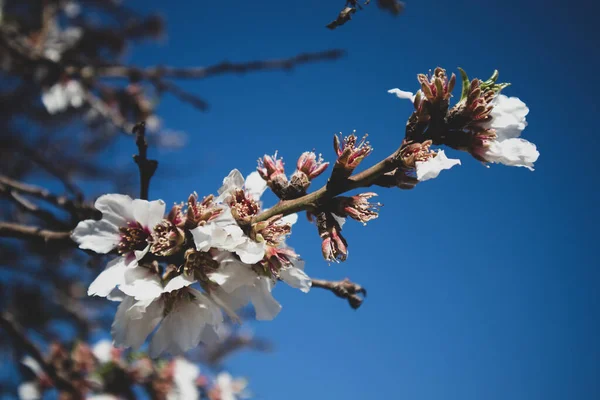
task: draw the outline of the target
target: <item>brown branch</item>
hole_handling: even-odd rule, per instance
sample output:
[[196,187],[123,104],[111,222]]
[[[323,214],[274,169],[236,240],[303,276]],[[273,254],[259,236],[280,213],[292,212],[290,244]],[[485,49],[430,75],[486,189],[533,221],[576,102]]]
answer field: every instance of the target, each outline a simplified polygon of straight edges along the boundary
[[0,237],[10,237],[19,239],[34,240],[41,240],[46,242],[59,243],[73,243],[70,238],[71,232],[65,231],[53,231],[40,228],[41,227],[23,225],[9,222],[0,222]]
[[329,281],[317,279],[312,279],[312,287],[316,287],[326,289],[330,291],[338,297],[346,299],[353,309],[357,309],[361,306],[363,299],[367,294],[366,289],[357,284],[352,282],[346,278],[346,279],[339,281]]
[[3,186],[11,190],[11,191],[30,196],[44,201],[56,207],[64,209],[70,213],[76,215],[84,214],[86,216],[93,216],[99,212],[93,207],[93,206],[73,200],[66,196],[60,196],[52,193],[47,189],[15,180],[4,175],[0,175],[0,189]]
[[54,214],[37,206],[36,204],[30,201],[22,195],[12,190],[7,189],[0,184],[0,190],[4,192],[19,208],[25,212],[33,215],[50,224],[57,225],[62,228],[66,228],[66,223],[57,218]]
[[345,52],[339,49],[334,49],[320,52],[308,53],[303,53],[289,58],[268,60],[262,60],[239,63],[234,63],[225,61],[215,65],[206,67],[179,68],[165,67],[160,66],[147,68],[141,68],[129,66],[112,66],[100,68],[96,71],[97,76],[112,78],[136,78],[149,80],[165,78],[184,79],[204,79],[210,77],[229,73],[240,74],[251,72],[267,70],[289,70],[299,65],[319,61],[335,60],[341,58]]
[[134,159],[139,168],[140,178],[140,198],[148,201],[149,193],[149,189],[150,181],[156,170],[158,165],[157,160],[149,160],[147,157],[147,151],[148,145],[145,136],[145,122],[140,122],[133,127],[133,132],[136,136],[136,144],[138,148],[138,155],[134,155]]
[[348,178],[344,181],[338,182],[334,185],[328,184],[313,192],[293,200],[287,200],[281,201],[273,207],[259,214],[253,218],[252,223],[264,221],[276,215],[287,215],[304,210],[317,208],[325,200],[354,189],[364,187],[371,187],[379,177],[391,171],[396,168],[400,150],[400,148],[389,156],[366,170],[352,176]]
[[26,336],[23,330],[9,313],[0,314],[0,325],[12,338],[16,346],[22,349],[36,360],[43,370],[52,380],[57,389],[62,391],[66,391],[72,394],[77,399],[81,399],[82,395],[70,381],[62,377],[54,367],[46,361],[40,351]]

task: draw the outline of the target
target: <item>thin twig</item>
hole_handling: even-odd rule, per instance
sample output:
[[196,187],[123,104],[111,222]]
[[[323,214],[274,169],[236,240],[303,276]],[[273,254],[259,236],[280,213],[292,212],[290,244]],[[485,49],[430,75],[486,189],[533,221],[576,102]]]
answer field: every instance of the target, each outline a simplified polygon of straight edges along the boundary
[[45,188],[29,184],[15,180],[4,175],[0,175],[0,187],[5,186],[14,191],[36,198],[43,200],[52,205],[66,210],[72,214],[78,214],[83,212],[87,215],[93,215],[98,212],[93,206],[84,203],[80,203],[72,200],[66,196],[60,196],[52,193]]
[[150,181],[156,170],[159,162],[155,160],[149,160],[147,157],[147,151],[148,145],[145,136],[145,122],[140,122],[133,127],[133,132],[136,136],[136,144],[138,148],[138,155],[134,155],[134,159],[139,168],[140,178],[140,198],[148,201],[149,193],[149,189]]
[[12,338],[16,346],[22,349],[36,360],[43,370],[52,380],[57,389],[71,393],[77,399],[83,398],[81,394],[73,384],[68,380],[59,375],[55,368],[45,360],[39,349],[27,338],[22,328],[17,323],[11,315],[7,313],[3,313],[0,317],[0,325]]
[[336,49],[321,52],[303,53],[289,58],[268,60],[261,60],[239,63],[234,63],[227,61],[222,62],[218,64],[206,67],[179,68],[165,67],[160,66],[147,68],[141,68],[130,66],[112,66],[99,68],[96,72],[97,76],[113,78],[129,78],[133,76],[148,80],[165,78],[184,79],[203,79],[217,75],[230,73],[241,74],[251,72],[266,70],[289,70],[299,65],[319,61],[335,60],[340,58],[346,53],[342,50]]
[[337,296],[341,298],[347,299],[349,304],[353,309],[357,309],[361,306],[363,299],[367,294],[366,289],[357,284],[352,282],[346,278],[346,279],[339,281],[329,281],[318,279],[312,279],[312,286],[329,290]]
[[252,223],[264,221],[276,215],[288,215],[297,212],[313,208],[317,208],[322,201],[354,189],[364,187],[369,187],[374,184],[377,178],[391,171],[397,167],[397,162],[400,148],[389,156],[366,170],[350,177],[344,181],[338,182],[334,185],[325,185],[316,191],[303,196],[296,199],[280,201],[277,205],[267,210],[262,212],[253,218]]
[[53,231],[40,228],[41,227],[23,225],[9,222],[0,222],[0,237],[9,237],[21,239],[40,240],[47,242],[58,243],[62,242],[66,244],[73,243],[70,239],[70,232],[66,231]]

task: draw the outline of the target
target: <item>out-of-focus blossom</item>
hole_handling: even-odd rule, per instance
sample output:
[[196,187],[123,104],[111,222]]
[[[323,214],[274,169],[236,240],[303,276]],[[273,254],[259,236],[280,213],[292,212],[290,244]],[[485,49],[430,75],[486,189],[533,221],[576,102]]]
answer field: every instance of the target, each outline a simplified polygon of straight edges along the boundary
[[42,92],[42,102],[49,114],[55,114],[64,111],[69,107],[78,108],[83,105],[85,98],[85,90],[79,82],[75,80],[69,80],[65,83],[61,82],[55,84],[48,89]]

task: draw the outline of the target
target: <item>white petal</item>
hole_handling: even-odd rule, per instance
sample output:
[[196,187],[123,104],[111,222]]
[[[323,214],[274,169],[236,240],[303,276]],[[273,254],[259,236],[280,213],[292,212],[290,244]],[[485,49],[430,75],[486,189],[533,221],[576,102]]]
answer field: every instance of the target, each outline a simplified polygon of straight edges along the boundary
[[529,112],[529,110],[525,103],[516,97],[510,97],[500,94],[494,100],[493,104],[494,106],[491,113],[492,118],[487,124],[488,127],[496,130],[497,140],[501,141],[506,139],[519,137],[522,131],[526,128],[527,124],[526,117]]
[[287,216],[282,217],[281,221],[284,223],[291,225],[293,225],[297,222],[298,218],[298,214],[296,213],[292,213],[294,214],[285,215]]
[[342,228],[346,221],[346,218],[338,215],[334,213],[332,213],[333,218],[336,220],[340,228]]
[[111,329],[114,341],[116,346],[131,347],[135,350],[139,349],[144,342],[146,338],[155,328],[161,320],[163,315],[164,303],[161,301],[154,301],[148,305],[144,303],[142,312],[133,298],[127,297],[119,306]]
[[152,300],[160,297],[163,292],[162,282],[159,276],[153,271],[147,268],[138,266],[132,268],[128,267],[125,271],[123,283],[119,284],[119,289],[128,296],[134,297],[137,300]]
[[202,337],[203,331],[206,325],[215,322],[213,306],[220,315],[220,312],[214,304],[207,301],[205,297],[198,291],[189,291],[197,297],[191,301],[188,298],[184,297],[177,302],[172,310],[163,320],[159,328],[153,337],[150,346],[149,353],[152,358],[157,358],[162,352],[167,352],[173,355],[181,354],[190,349],[197,346]]
[[151,230],[163,219],[166,206],[165,202],[161,200],[149,201],[139,199],[135,199],[133,202],[133,212],[135,220],[142,226]]
[[294,267],[288,267],[280,270],[279,275],[282,280],[292,287],[299,289],[306,294],[310,290],[312,283],[311,279],[302,269]]
[[415,96],[412,92],[406,91],[401,90],[397,88],[392,89],[388,90],[388,93],[393,94],[394,94],[400,99],[407,99],[411,101],[412,102],[414,102]]
[[106,194],[98,198],[95,203],[95,208],[102,212],[103,216],[103,219],[108,221],[119,227],[125,226],[129,222],[133,221],[134,219],[132,203],[133,200],[128,196],[119,194]]
[[98,221],[94,220],[85,220],[78,223],[71,235],[72,240],[76,242],[80,248],[94,251],[100,254],[105,254],[113,250],[118,244],[120,240],[119,230],[117,226],[107,220],[103,219]]
[[221,202],[225,200],[230,193],[232,191],[243,187],[244,183],[244,179],[242,175],[239,170],[235,169],[230,172],[228,176],[224,178],[222,187],[218,191],[219,196],[216,200],[217,202]]
[[21,400],[37,400],[42,399],[42,395],[41,391],[37,382],[24,382],[18,386],[18,398]]
[[234,248],[226,249],[229,250],[233,250],[240,258],[243,263],[248,264],[254,264],[262,260],[264,256],[266,249],[266,243],[259,243],[255,242],[248,238],[244,243],[238,245]]
[[119,257],[110,261],[107,265],[104,271],[100,273],[90,285],[88,289],[88,296],[96,296],[107,297],[113,290],[118,285],[125,283],[125,273],[127,268],[124,257]]
[[532,171],[533,171],[533,167],[539,156],[536,145],[523,139],[516,138],[499,141],[492,141],[486,150],[484,157],[488,162],[499,163],[509,166],[514,166],[525,167]]
[[270,279],[261,276],[257,281],[255,288],[250,294],[252,303],[255,309],[257,320],[273,320],[278,314],[282,307],[273,297],[271,293],[272,283]]
[[261,196],[266,189],[267,185],[265,180],[261,178],[260,174],[255,171],[248,175],[245,181],[244,187],[248,192],[255,200],[259,200]]
[[178,290],[193,284],[195,281],[192,277],[184,275],[186,274],[181,274],[171,279],[165,286],[163,290],[164,293],[175,291],[173,290]]
[[435,178],[439,175],[441,171],[445,169],[449,169],[456,165],[460,165],[461,161],[457,159],[448,159],[443,150],[440,150],[435,157],[431,158],[424,162],[416,162],[416,169],[417,179],[420,181],[424,181]]

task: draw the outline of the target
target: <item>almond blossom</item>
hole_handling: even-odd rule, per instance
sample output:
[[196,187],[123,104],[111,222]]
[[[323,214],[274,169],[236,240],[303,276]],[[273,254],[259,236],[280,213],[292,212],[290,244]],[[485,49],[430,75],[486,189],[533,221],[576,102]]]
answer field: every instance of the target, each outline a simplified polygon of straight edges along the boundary
[[220,372],[216,378],[215,385],[208,396],[212,399],[227,400],[232,400],[245,399],[250,397],[250,394],[246,391],[247,381],[244,379],[234,379],[228,372]]
[[436,154],[425,161],[416,161],[415,164],[416,176],[419,181],[424,181],[436,178],[442,170],[449,169],[456,165],[460,165],[461,161],[458,159],[449,159],[445,154],[444,150],[439,150]]
[[165,204],[162,200],[152,201],[133,199],[126,195],[114,194],[106,194],[97,199],[95,206],[102,214],[102,220],[85,220],[80,222],[73,231],[71,237],[83,249],[92,250],[103,255],[116,249],[123,256],[114,259],[108,263],[105,270],[93,281],[88,290],[88,294],[105,297],[109,295],[117,285],[123,282],[126,267],[133,267],[149,252],[154,227],[161,222],[165,211]]
[[493,106],[489,119],[481,123],[483,131],[475,136],[472,153],[484,162],[499,163],[509,166],[525,167],[532,171],[534,164],[540,155],[535,144],[519,137],[527,125],[526,117],[530,110],[518,97],[510,97],[500,94],[492,102]]
[[221,311],[215,302],[198,290],[188,287],[192,282],[181,275],[170,280],[165,286],[159,297],[141,296],[144,300],[137,300],[132,296],[127,296],[121,303],[117,310],[112,328],[115,346],[130,347],[138,350],[149,335],[158,326],[150,342],[149,355],[154,358],[164,352],[168,352],[174,355],[180,354],[198,345],[199,342],[212,343],[218,340],[223,332],[222,324],[223,318]]

